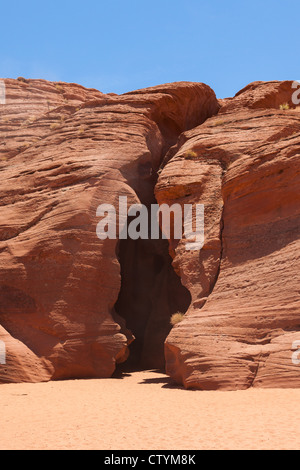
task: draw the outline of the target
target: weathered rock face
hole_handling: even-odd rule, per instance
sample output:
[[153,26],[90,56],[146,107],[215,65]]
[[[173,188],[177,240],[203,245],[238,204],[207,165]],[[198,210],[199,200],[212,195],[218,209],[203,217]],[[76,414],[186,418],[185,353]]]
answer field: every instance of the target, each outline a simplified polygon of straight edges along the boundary
[[[0,339],[6,344],[7,364],[0,366],[0,383],[57,379],[111,376],[117,364],[127,360],[131,367],[164,367],[163,344],[166,337],[165,355],[168,374],[187,388],[210,389],[243,389],[251,386],[270,387],[300,387],[300,369],[292,360],[292,344],[300,339],[299,295],[300,181],[300,114],[291,101],[293,91],[291,82],[257,82],[249,85],[232,98],[218,101],[209,86],[196,83],[176,83],[145,89],[119,96],[86,89],[78,85],[31,80],[27,81],[6,80],[6,105],[0,105]],[[118,196],[127,196],[129,205],[140,202],[148,207],[153,203],[205,204],[205,245],[201,251],[186,251],[185,240],[110,240],[100,241],[96,235],[96,209],[103,202],[118,206]],[[178,310],[186,313],[183,321],[170,330],[169,316]],[[280,104],[289,103],[290,109],[280,110]]]
[[[118,206],[118,196],[127,196],[129,204],[141,202],[149,206],[154,199],[153,194],[157,171],[166,152],[175,143],[181,133],[198,125],[218,112],[220,106],[213,91],[207,85],[190,83],[178,83],[151,88],[120,96],[107,95],[75,85],[50,83],[40,80],[18,81],[6,79],[6,104],[0,106],[0,170],[1,178],[0,201],[0,340],[5,341],[7,352],[7,365],[0,367],[0,383],[88,377],[110,377],[117,363],[128,358],[128,346],[133,338],[121,316],[126,305],[126,293],[122,294],[117,240],[100,241],[96,235],[97,218],[96,211],[99,204],[108,203]],[[163,341],[159,318],[168,295],[168,291],[144,311],[136,311],[135,315],[145,317],[139,330],[145,337],[145,349],[138,352],[141,356]],[[147,281],[150,298],[158,294],[158,285],[176,285],[170,261],[159,245],[156,249],[159,256],[155,265],[160,271],[159,283],[150,276]],[[185,289],[177,304],[187,308],[188,294]],[[132,255],[137,264],[141,258],[142,249],[134,249]],[[161,363],[162,354],[158,354],[151,366]],[[120,292],[118,312],[114,309]],[[119,257],[126,260],[126,249]],[[169,309],[168,315],[176,308],[174,304]],[[168,333],[164,322],[164,336]]]
[[242,389],[250,387],[300,387],[300,368],[292,362],[293,343],[300,340],[300,297],[299,293],[300,275],[300,191],[300,109],[279,110],[280,104],[288,102],[292,108],[292,82],[251,83],[233,99],[224,100],[219,114],[192,130],[184,133],[165,159],[165,166],[156,187],[156,196],[159,203],[205,203],[205,247],[199,252],[186,251],[184,239],[177,243],[170,241],[173,264],[192,297],[192,303],[183,321],[174,327],[167,339],[165,347],[168,374],[187,388],[208,389]]

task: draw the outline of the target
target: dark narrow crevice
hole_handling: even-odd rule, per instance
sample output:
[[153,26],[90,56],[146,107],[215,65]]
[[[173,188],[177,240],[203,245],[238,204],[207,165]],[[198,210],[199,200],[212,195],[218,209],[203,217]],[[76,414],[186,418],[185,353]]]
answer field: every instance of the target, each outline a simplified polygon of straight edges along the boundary
[[115,307],[116,313],[125,319],[127,328],[134,334],[136,340],[129,346],[130,355],[126,362],[118,366],[118,370],[127,371],[142,369],[157,369],[164,370],[165,365],[164,352],[164,342],[171,328],[170,321],[170,316],[178,311],[185,312],[189,307],[191,300],[190,293],[181,283],[180,279],[175,272],[172,266],[172,260],[168,252],[168,240],[134,240],[128,239],[119,241],[119,260],[121,268],[121,289]]
[[[115,305],[115,312],[125,320],[126,328],[130,330],[136,339],[129,346],[130,355],[126,362],[117,365],[117,369],[124,372],[140,369],[165,369],[164,342],[171,329],[170,319],[173,313],[179,311],[185,313],[189,308],[191,301],[190,293],[181,283],[180,277],[176,274],[172,265],[172,259],[169,253],[169,245],[168,240],[161,238],[157,240],[151,240],[150,232],[147,239],[141,239],[133,240],[129,237],[118,241],[117,252],[121,270],[121,286],[118,299]],[[124,173],[128,183],[134,190],[140,202],[147,207],[149,216],[149,232],[151,231],[151,204],[157,204],[154,193],[154,189],[158,178],[158,166],[153,161],[150,153],[145,155],[138,161],[136,166],[128,168]],[[131,221],[129,217],[128,226]]]
[[[117,371],[128,372],[135,370],[157,369],[165,371],[164,343],[171,329],[170,318],[176,312],[186,313],[191,304],[191,295],[187,288],[182,285],[180,277],[176,273],[172,265],[172,259],[169,253],[169,242],[164,239],[155,240],[147,239],[133,240],[129,238],[118,242],[117,253],[121,270],[121,286],[118,299],[114,308],[117,315],[125,320],[126,326],[136,338],[129,346],[130,355],[126,361],[117,365]],[[159,115],[155,120],[163,138],[163,144],[160,158],[154,158],[152,152],[146,153],[136,161],[123,169],[122,173],[128,184],[135,192],[140,202],[148,208],[149,214],[151,204],[157,204],[154,192],[160,170],[173,155],[186,137],[182,133],[183,129],[171,118],[162,119]]]

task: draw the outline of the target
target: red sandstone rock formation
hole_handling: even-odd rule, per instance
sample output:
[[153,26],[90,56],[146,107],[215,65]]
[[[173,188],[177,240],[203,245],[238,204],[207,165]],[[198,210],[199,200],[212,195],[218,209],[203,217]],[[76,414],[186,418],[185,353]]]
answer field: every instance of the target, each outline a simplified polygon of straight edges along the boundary
[[[117,363],[126,361],[133,331],[136,337],[130,348],[144,367],[162,367],[164,338],[167,373],[186,388],[211,389],[240,389],[252,386],[269,387],[300,387],[300,368],[292,362],[292,343],[300,340],[299,298],[300,172],[300,114],[291,101],[292,82],[258,82],[248,85],[233,98],[217,101],[214,93],[207,85],[191,83],[168,84],[118,96],[87,89],[78,85],[31,80],[5,80],[7,102],[0,107],[0,339],[6,343],[7,365],[0,365],[0,382],[37,381],[56,379],[111,376]],[[140,202],[148,206],[156,201],[160,203],[205,204],[205,245],[201,252],[185,251],[185,241],[169,241],[170,259],[167,241],[119,242],[115,240],[100,241],[96,235],[96,208],[102,203],[118,204],[119,195],[127,196],[129,204]],[[188,311],[183,321],[170,330],[169,316],[177,310]],[[280,104],[289,103],[290,109],[280,110]]]
[[280,110],[280,104],[289,103],[292,109],[292,82],[251,83],[233,99],[223,101],[219,114],[196,128],[183,134],[178,144],[165,159],[166,164],[156,187],[156,195],[159,203],[204,203],[206,208],[205,232],[207,237],[202,252],[186,252],[183,241],[170,243],[174,266],[192,296],[192,303],[183,321],[173,328],[165,344],[167,373],[186,388],[235,390],[251,387],[300,387],[300,368],[292,362],[292,344],[300,339],[299,253],[300,241],[300,115],[297,109]]
[[[214,93],[206,84],[180,83],[150,88],[121,96],[107,95],[75,85],[62,83],[56,84],[38,80],[6,80],[6,104],[0,106],[0,168],[1,176],[0,199],[0,339],[6,343],[8,364],[0,366],[0,383],[88,377],[110,377],[114,371],[116,363],[126,360],[132,335],[115,309],[121,285],[120,267],[117,255],[117,240],[100,241],[96,235],[96,209],[100,203],[117,204],[119,195],[126,195],[130,204],[134,202],[149,204],[153,201],[156,173],[167,150],[174,144],[181,133],[202,123],[209,117],[217,113],[220,108]],[[159,291],[160,286],[167,286],[165,292],[176,283],[171,267],[165,267],[156,282],[153,275],[149,282],[150,299],[157,295],[162,299],[149,307],[142,328],[145,337],[151,337],[145,349],[155,357],[157,341],[162,349],[164,337],[157,327],[162,306],[169,308],[164,292]],[[165,254],[160,257],[158,246],[157,265],[166,258]],[[126,311],[126,297],[119,302]],[[130,298],[135,298],[138,282]],[[156,359],[161,364],[161,354]],[[135,314],[143,316],[143,310]]]

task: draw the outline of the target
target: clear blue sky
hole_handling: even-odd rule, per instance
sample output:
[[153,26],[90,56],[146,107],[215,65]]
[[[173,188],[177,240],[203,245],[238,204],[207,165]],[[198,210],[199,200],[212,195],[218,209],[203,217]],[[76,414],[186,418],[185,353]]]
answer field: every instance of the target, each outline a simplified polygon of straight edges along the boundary
[[87,0],[83,1],[71,0],[9,0],[1,3],[0,52],[0,78],[21,76],[59,81],[74,82],[106,92],[122,93],[136,89],[163,83],[182,80],[204,82],[210,85],[219,97],[231,96],[251,81],[260,80],[300,79],[299,62],[300,47],[299,32],[300,0],[206,0],[108,0]]

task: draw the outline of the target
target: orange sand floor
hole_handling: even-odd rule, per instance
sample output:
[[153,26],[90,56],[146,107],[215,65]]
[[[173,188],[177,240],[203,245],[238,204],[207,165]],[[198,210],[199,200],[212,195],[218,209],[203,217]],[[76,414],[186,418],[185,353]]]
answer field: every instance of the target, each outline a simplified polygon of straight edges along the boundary
[[244,449],[300,449],[300,390],[274,390],[254,389],[236,392],[212,392],[188,391],[172,386],[168,377],[160,373],[146,371],[125,375],[123,379],[77,380],[36,384],[16,384],[0,385],[0,408],[1,424],[0,449],[61,449],[146,450]]

